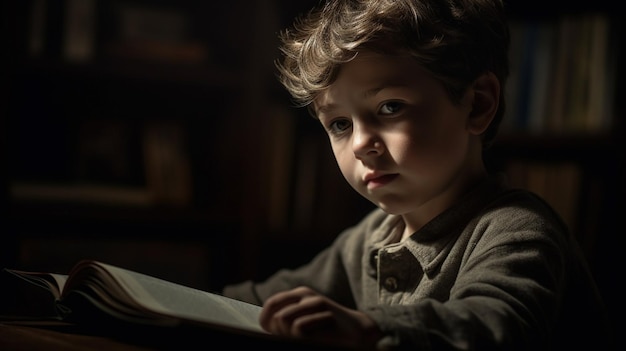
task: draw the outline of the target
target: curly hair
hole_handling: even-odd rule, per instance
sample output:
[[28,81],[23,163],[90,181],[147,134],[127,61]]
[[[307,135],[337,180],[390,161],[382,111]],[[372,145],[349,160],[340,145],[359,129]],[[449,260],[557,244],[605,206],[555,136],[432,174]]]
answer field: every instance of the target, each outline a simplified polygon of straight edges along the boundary
[[500,103],[493,121],[483,136],[485,147],[492,142],[504,113],[504,88],[509,72],[508,55],[510,36],[502,0],[330,0],[296,19],[292,27],[284,30],[280,34],[282,58],[275,63],[278,69],[278,79],[291,95],[297,105],[302,107],[310,105],[317,95],[331,85],[336,78],[340,66],[354,58],[359,50],[367,49],[387,54],[409,54],[443,83],[452,101],[458,103],[464,92],[482,73],[493,72],[500,82]]

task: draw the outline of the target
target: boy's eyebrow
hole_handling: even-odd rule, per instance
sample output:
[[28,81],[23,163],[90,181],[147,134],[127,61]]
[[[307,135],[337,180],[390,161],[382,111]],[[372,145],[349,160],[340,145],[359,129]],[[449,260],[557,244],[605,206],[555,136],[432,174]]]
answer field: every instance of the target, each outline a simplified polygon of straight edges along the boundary
[[[369,98],[375,95],[382,90],[388,88],[396,88],[407,87],[407,84],[393,84],[391,85],[386,85],[372,88],[365,91],[360,95],[364,98]],[[339,107],[339,105],[331,102],[332,103],[320,104],[313,104],[314,110],[318,113],[327,113]]]
[[369,98],[377,94],[381,91],[386,89],[390,89],[407,88],[410,86],[404,82],[389,82],[391,83],[386,83],[380,86],[369,89],[363,92],[362,95],[363,98]]
[[322,105],[315,106],[314,104],[314,110],[318,113],[316,114],[323,113],[327,113],[338,107],[338,105],[334,103],[331,103]]
[[363,98],[367,98],[371,97],[375,95],[382,90],[383,90],[384,87],[380,86],[382,87],[377,87],[370,89],[369,89],[362,94]]

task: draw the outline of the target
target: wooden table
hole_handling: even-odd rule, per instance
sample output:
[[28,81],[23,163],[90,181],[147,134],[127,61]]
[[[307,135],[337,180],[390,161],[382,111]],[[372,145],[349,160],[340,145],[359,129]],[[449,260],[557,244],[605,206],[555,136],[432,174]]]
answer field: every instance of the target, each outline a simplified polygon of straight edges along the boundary
[[72,324],[57,322],[44,322],[0,321],[0,351],[35,351],[39,350],[54,351],[60,350],[67,351],[89,351],[94,350],[123,351],[180,350],[225,348],[230,349],[252,348],[259,349],[299,351],[301,350],[348,351],[345,349],[316,344],[306,343],[300,341],[271,338],[262,338],[186,326],[181,328],[159,327],[124,326],[117,328],[113,326],[86,329]]
[[139,343],[135,344],[115,339],[110,336],[98,335],[82,332],[70,325],[28,325],[28,323],[23,323],[15,324],[0,322],[0,350],[49,350],[51,351],[62,350],[72,351],[77,350],[112,350],[127,351],[154,350],[154,348],[147,346],[143,346]]

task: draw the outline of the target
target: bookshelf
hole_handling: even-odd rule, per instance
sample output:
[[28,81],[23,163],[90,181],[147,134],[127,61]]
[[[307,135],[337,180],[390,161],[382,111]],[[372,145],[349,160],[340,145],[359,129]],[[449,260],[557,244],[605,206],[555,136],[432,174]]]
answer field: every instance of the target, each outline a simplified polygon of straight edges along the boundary
[[[615,268],[624,265],[619,261],[620,219],[626,209],[621,199],[626,195],[626,159],[622,151],[625,146],[623,87],[624,74],[623,57],[625,31],[615,5],[607,1],[556,1],[549,11],[538,1],[509,1],[509,16],[514,29],[513,38],[526,38],[525,44],[513,43],[513,48],[517,45],[527,45],[525,54],[512,57],[512,83],[518,86],[509,89],[508,94],[519,94],[511,102],[511,109],[505,119],[509,118],[493,148],[487,154],[488,163],[493,169],[502,170],[508,173],[513,184],[533,190],[546,198],[562,215],[581,244],[590,264],[608,308],[616,331],[624,323],[618,319],[625,307],[616,291]],[[525,95],[526,114],[520,112],[521,97]],[[526,63],[522,63],[520,57],[526,57]],[[534,35],[536,40],[527,40]]]
[[82,0],[74,1],[31,0],[2,2],[2,36],[8,47],[3,51],[1,124],[2,128],[2,210],[2,232],[7,241],[0,252],[2,265],[29,268],[45,267],[65,272],[80,257],[91,256],[132,267],[155,266],[147,272],[161,271],[188,284],[205,288],[217,286],[240,268],[235,264],[224,270],[224,252],[235,252],[242,225],[242,208],[248,180],[249,158],[232,156],[244,154],[248,120],[254,117],[253,109],[265,103],[260,96],[249,105],[240,103],[252,97],[250,81],[264,78],[254,73],[253,60],[272,62],[260,56],[256,47],[238,45],[250,38],[250,27],[258,23],[254,9],[242,2],[219,3],[198,1]]

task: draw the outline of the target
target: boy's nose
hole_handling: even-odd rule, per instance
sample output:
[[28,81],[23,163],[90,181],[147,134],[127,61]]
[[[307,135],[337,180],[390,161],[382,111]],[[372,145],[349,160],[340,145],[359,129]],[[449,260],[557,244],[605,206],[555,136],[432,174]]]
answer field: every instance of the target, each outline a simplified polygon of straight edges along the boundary
[[378,135],[370,126],[355,123],[353,126],[353,150],[357,159],[361,159],[367,157],[377,156],[383,153],[383,144]]

